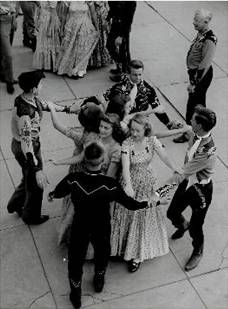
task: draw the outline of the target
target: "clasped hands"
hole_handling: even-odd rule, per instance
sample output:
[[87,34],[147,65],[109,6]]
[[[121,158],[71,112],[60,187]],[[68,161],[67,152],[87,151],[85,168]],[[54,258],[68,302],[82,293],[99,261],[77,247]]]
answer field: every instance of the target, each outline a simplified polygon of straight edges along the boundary
[[194,93],[195,91],[195,85],[189,84],[187,87],[187,91],[190,93]]
[[47,176],[42,170],[40,170],[36,172],[36,181],[39,188],[44,189],[49,183]]
[[[171,197],[168,195],[165,197],[159,197],[156,193],[152,195],[150,199],[142,200],[148,202],[148,208],[153,207],[154,203],[159,201],[159,205],[167,205],[170,201]],[[127,184],[124,189],[125,193],[129,196],[133,198],[135,198],[135,193],[131,185],[132,184]]]

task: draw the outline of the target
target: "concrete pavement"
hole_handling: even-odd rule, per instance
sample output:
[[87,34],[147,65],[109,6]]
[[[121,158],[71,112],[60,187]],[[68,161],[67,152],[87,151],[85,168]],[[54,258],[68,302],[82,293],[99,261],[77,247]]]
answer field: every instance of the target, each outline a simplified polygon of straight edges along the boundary
[[[218,147],[218,157],[216,171],[214,178],[214,192],[213,201],[207,216],[204,229],[206,241],[203,260],[196,269],[188,273],[184,272],[184,266],[192,250],[190,237],[187,232],[182,240],[174,241],[170,240],[170,254],[144,263],[137,273],[129,274],[124,263],[111,262],[108,269],[104,291],[100,294],[95,294],[92,287],[93,265],[89,261],[85,267],[82,304],[84,308],[100,309],[228,309],[228,214],[227,210],[228,196],[227,190],[228,180],[228,108],[227,104],[228,92],[228,3],[215,1],[205,2],[154,2],[138,2],[132,30],[131,40],[132,58],[139,58],[144,61],[146,78],[156,87],[160,100],[166,107],[168,112],[173,118],[181,120],[185,112],[187,97],[187,78],[185,64],[185,57],[191,40],[195,34],[192,25],[194,10],[201,7],[208,8],[214,15],[211,25],[218,37],[218,46],[214,63],[214,79],[208,92],[207,105],[216,111],[218,118],[218,124],[215,130],[215,140]],[[21,92],[17,85],[15,95],[10,96],[6,93],[4,84],[0,84],[0,194],[1,198],[0,213],[0,254],[1,258],[0,271],[0,309],[71,309],[72,307],[68,299],[69,290],[67,276],[67,266],[63,259],[66,255],[57,246],[57,233],[61,211],[61,201],[56,201],[50,205],[44,197],[43,211],[49,213],[52,219],[40,226],[27,226],[15,215],[8,215],[6,208],[7,201],[21,178],[21,172],[10,150],[11,135],[10,128],[11,111],[15,96]],[[77,81],[47,73],[42,95],[62,105],[70,104],[77,98],[100,93],[112,84],[108,79],[108,67],[102,70],[89,72],[85,78]],[[45,161],[45,169],[49,177],[50,185],[47,192],[67,173],[67,167],[55,167],[48,162],[48,158],[59,158],[70,155],[74,148],[71,142],[52,128],[50,116],[47,112],[43,118],[42,134],[43,154]],[[17,32],[14,44],[14,64],[16,77],[23,71],[32,69],[32,53],[29,49],[22,47],[21,25]],[[173,159],[179,163],[183,161],[186,145],[176,145],[169,139],[162,140]],[[169,176],[168,170],[158,161],[156,166],[161,182]],[[62,121],[74,126],[77,121],[75,116],[61,115]],[[162,124],[153,117],[154,126],[162,129]],[[174,230],[167,219],[169,236]],[[23,18],[19,17],[19,26]]]

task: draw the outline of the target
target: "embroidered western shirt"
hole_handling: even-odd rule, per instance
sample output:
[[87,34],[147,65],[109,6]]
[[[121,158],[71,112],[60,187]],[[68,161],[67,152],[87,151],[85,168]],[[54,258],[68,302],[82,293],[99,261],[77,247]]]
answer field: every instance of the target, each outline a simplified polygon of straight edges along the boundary
[[42,117],[42,110],[48,110],[48,107],[45,101],[38,97],[33,97],[35,98],[31,100],[25,99],[24,95],[19,95],[15,100],[14,108],[12,115],[11,124],[12,134],[14,139],[21,143],[21,148],[26,158],[28,153],[32,155],[35,166],[37,162],[34,152],[34,147],[33,143],[39,140],[40,128],[40,124]]
[[[146,111],[149,107],[150,105],[152,109],[153,109],[159,106],[160,104],[159,100],[153,87],[150,86],[146,81],[142,80],[137,84],[137,92],[135,98],[135,102],[132,102],[132,108],[130,112],[131,113]],[[135,84],[132,83],[130,79],[127,75],[123,75],[120,82],[116,84],[109,89],[108,89],[104,95],[105,100],[108,101],[110,97],[114,94],[121,93],[123,93],[127,95],[130,95],[132,90],[133,89]]]

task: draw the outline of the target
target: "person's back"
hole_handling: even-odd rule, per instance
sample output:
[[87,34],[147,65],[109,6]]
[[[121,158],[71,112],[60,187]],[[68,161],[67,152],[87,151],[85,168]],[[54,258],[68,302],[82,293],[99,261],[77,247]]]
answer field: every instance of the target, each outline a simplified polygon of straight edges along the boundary
[[97,226],[110,224],[109,202],[113,200],[115,192],[118,190],[117,183],[115,179],[100,173],[82,172],[80,173],[73,173],[64,178],[62,182],[56,187],[55,192],[55,198],[60,198],[66,194],[66,191],[70,191],[72,201],[74,205],[76,214],[74,220],[80,225],[86,225],[89,229]]
[[110,253],[110,231],[111,227],[109,209],[109,202],[114,200],[117,201],[129,209],[134,210],[147,207],[149,202],[138,202],[126,195],[116,180],[110,177],[101,174],[101,166],[104,159],[104,148],[96,143],[92,143],[85,148],[84,155],[85,164],[86,168],[84,172],[78,173],[73,173],[66,176],[57,186],[54,191],[49,193],[49,200],[56,198],[61,198],[71,193],[71,198],[75,207],[75,214],[71,231],[70,245],[68,255],[69,259],[68,266],[69,278],[71,290],[70,295],[70,299],[75,308],[80,308],[81,304],[81,283],[83,268],[85,257],[88,248],[89,240],[93,245],[95,254],[94,257],[95,266],[94,287],[96,292],[101,292],[103,288],[105,272],[108,264],[108,260]]

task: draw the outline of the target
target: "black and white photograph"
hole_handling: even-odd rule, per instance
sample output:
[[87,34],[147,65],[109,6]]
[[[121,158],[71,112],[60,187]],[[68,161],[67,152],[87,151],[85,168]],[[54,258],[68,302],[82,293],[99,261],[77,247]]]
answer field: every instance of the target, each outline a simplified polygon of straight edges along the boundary
[[228,1],[0,1],[0,305],[1,309],[228,309],[228,5]]

